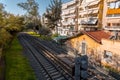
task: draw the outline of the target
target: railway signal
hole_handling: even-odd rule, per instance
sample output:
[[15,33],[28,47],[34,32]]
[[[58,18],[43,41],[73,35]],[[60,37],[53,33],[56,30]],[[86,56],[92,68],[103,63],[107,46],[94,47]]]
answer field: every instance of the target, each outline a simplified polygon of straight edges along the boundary
[[83,80],[87,79],[88,74],[87,70],[88,66],[88,59],[87,55],[82,55],[84,56],[76,57],[75,60],[75,80]]

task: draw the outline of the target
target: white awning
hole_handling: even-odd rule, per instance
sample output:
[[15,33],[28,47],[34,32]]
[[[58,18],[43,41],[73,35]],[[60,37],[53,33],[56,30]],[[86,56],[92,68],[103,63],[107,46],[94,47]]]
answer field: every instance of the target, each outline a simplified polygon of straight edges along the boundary
[[79,12],[79,15],[92,14],[98,13],[98,9],[94,10],[90,10],[86,11],[88,10],[84,11]]
[[74,14],[70,14],[72,15],[67,15],[64,17],[69,18],[75,18],[76,15]]
[[71,9],[73,10],[69,10],[69,13],[74,13],[75,11],[75,9]]
[[88,5],[87,6],[95,5],[99,3],[101,1],[99,0],[95,1],[94,1],[87,3]]
[[91,10],[87,12],[89,13],[87,14],[92,14],[95,13],[93,14],[98,13],[98,10]]
[[67,5],[63,4],[62,7],[62,9],[66,9],[67,7]]
[[83,1],[80,7],[81,7],[85,6],[83,7],[94,5],[98,4],[100,1],[101,0],[91,0],[90,2],[90,0],[87,2],[84,0]]
[[88,13],[87,11],[82,11],[78,13],[80,14],[79,15],[89,14]]
[[98,19],[96,18],[91,18],[87,19],[82,19],[80,22],[80,24],[85,24],[83,25],[88,24],[92,24],[90,25],[95,24],[96,24],[96,23]]
[[63,11],[62,10],[62,15],[70,14],[69,13],[69,11],[67,10]]
[[107,2],[114,2],[119,0],[107,0]]

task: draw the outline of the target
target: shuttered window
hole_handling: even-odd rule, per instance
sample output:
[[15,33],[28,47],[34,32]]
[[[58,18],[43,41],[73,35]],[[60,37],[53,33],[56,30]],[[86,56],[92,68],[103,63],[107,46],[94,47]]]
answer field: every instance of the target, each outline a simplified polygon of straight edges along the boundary
[[81,50],[82,54],[86,54],[86,42],[84,40],[82,43],[82,52]]

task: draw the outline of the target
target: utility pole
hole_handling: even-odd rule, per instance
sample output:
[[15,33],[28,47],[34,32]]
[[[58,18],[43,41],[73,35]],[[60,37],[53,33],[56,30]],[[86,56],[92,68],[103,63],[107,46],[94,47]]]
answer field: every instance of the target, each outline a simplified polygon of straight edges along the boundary
[[79,12],[79,6],[77,6],[76,9],[76,21],[75,25],[76,23],[75,27],[75,31],[77,34],[78,30],[78,25],[80,24],[78,24]]
[[78,5],[76,7],[75,16],[76,20],[75,27],[75,32],[78,32],[79,22],[79,7],[80,7],[83,0],[77,0]]

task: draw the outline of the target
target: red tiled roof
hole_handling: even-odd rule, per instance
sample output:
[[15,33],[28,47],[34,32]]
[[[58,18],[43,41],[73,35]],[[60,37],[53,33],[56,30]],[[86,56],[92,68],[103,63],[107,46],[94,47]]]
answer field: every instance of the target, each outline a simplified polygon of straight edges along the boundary
[[104,37],[104,39],[109,39],[111,35],[110,34],[103,31],[87,31],[89,32],[83,31],[84,32],[82,33],[87,35],[99,43],[101,43],[101,41]]

